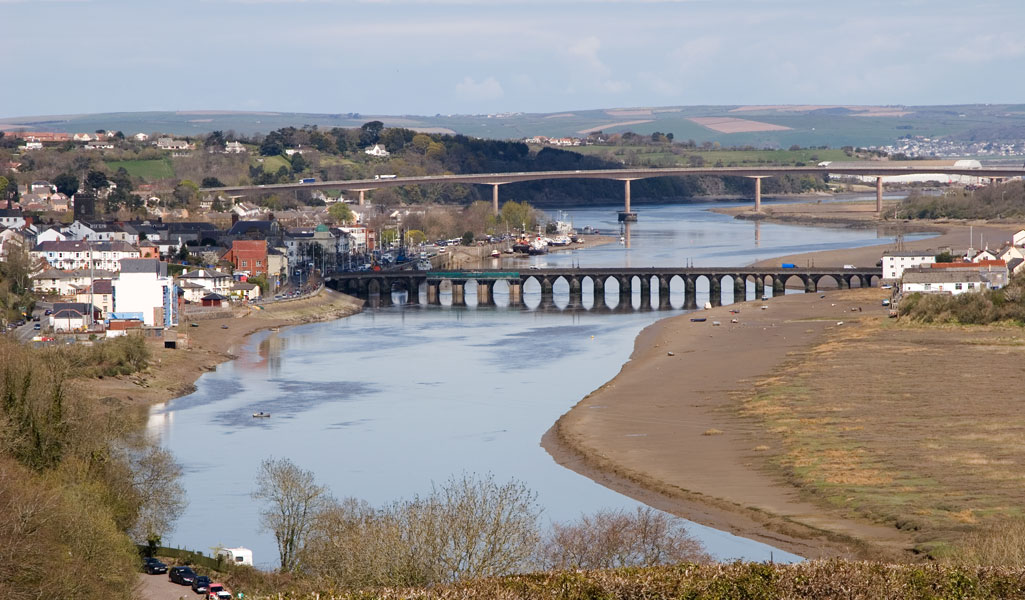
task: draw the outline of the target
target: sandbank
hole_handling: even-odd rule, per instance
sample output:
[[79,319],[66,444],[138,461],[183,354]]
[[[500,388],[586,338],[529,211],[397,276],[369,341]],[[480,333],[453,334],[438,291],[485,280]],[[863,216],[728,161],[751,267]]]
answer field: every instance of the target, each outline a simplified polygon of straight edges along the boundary
[[[875,288],[788,295],[765,301],[746,302],[664,319],[646,328],[637,338],[632,356],[616,377],[587,396],[556,422],[541,442],[557,462],[610,488],[655,507],[702,524],[761,541],[805,557],[901,558],[913,545],[909,535],[890,526],[855,519],[801,497],[796,488],[763,466],[755,425],[736,416],[736,397],[751,390],[754,381],[770,375],[786,362],[788,355],[818,344],[832,327],[856,327],[870,319],[886,319],[888,310],[880,305],[890,292]],[[761,262],[762,266],[788,262],[821,266],[874,266],[891,243],[885,245],[784,256]],[[969,241],[969,224],[929,222],[915,227],[940,233],[935,238],[905,242],[905,250],[964,249]],[[989,226],[981,223],[973,228],[977,240],[981,232],[996,248],[1020,227],[1012,225]],[[839,206],[823,225],[837,226],[837,213],[849,209]],[[861,217],[852,226],[887,227]],[[704,323],[690,322],[691,315],[708,318]]]

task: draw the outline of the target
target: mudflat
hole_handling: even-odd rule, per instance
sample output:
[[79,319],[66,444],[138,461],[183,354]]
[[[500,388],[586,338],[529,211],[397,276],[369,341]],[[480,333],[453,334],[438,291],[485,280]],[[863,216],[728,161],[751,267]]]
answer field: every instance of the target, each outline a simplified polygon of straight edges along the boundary
[[[700,311],[706,322],[690,322],[690,314],[672,317],[651,325],[638,336],[632,357],[615,378],[583,399],[556,423],[541,442],[557,462],[636,499],[691,520],[765,542],[809,558],[832,556],[898,558],[916,545],[914,532],[894,526],[891,517],[833,504],[784,476],[784,471],[769,466],[768,453],[766,421],[741,416],[743,401],[780,374],[784,363],[837,336],[839,330],[868,330],[887,320],[888,310],[880,305],[888,290],[869,288],[787,296]],[[905,243],[904,250],[966,249],[971,231],[997,248],[1020,226],[997,225],[932,222],[915,226],[940,233],[937,237]],[[888,245],[786,256],[760,262],[760,266],[790,261],[801,266],[875,265]],[[852,207],[839,203],[809,205],[832,214],[821,223],[835,226]],[[867,215],[847,225],[887,227]],[[842,394],[844,389],[824,388],[823,393]]]

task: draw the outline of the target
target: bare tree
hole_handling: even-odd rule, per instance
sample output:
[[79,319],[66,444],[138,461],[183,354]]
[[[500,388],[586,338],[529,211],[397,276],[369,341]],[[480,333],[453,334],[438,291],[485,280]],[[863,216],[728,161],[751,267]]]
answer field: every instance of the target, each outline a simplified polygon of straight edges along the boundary
[[257,488],[252,494],[252,498],[266,502],[268,506],[262,513],[263,526],[274,533],[278,545],[281,570],[285,572],[296,570],[299,565],[300,553],[317,515],[331,504],[331,498],[326,488],[316,484],[313,473],[301,469],[287,458],[279,459],[270,458],[263,461],[257,475]]
[[140,447],[127,451],[127,457],[131,467],[133,487],[140,501],[138,515],[134,524],[129,532],[135,541],[142,542],[160,539],[172,530],[174,522],[180,517],[186,506],[185,492],[181,482],[181,467],[170,452],[148,440]]
[[549,569],[596,568],[613,568],[631,566],[649,566],[682,562],[703,562],[709,560],[698,542],[689,536],[683,526],[683,521],[649,507],[638,507],[634,513],[617,510],[604,510],[591,515],[582,516],[577,522],[565,524],[555,523],[542,551],[544,567]]

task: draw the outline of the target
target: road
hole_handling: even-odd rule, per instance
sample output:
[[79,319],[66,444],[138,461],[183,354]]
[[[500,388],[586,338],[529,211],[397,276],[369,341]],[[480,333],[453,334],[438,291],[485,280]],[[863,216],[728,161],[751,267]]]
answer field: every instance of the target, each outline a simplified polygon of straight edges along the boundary
[[166,574],[152,575],[142,573],[138,574],[138,596],[143,600],[179,600],[183,599],[192,600],[202,598],[199,594],[194,593],[189,586],[180,585],[170,582]]

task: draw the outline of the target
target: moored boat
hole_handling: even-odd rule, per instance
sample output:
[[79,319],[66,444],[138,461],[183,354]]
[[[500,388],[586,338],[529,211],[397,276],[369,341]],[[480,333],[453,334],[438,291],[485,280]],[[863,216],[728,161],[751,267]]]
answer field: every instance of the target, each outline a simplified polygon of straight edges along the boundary
[[272,414],[261,411],[256,413],[253,413],[252,417],[256,418],[269,418]]

